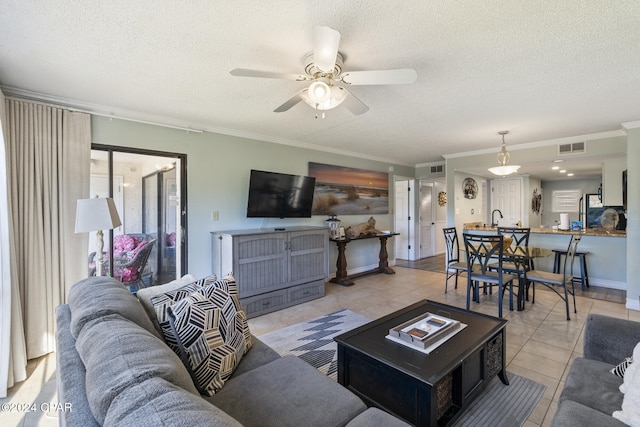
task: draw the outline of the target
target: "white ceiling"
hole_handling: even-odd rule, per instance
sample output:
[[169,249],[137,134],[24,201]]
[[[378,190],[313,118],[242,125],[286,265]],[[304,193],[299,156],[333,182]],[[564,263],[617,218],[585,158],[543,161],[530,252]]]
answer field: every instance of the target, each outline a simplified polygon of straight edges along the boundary
[[[499,147],[498,130],[510,130],[506,146],[619,130],[622,123],[640,120],[640,4],[639,0],[510,0],[416,1],[412,0],[304,1],[299,0],[191,1],[4,0],[0,4],[0,84],[8,94],[26,91],[100,111],[177,125],[347,153],[409,165],[440,161],[443,155]],[[312,27],[325,24],[341,32],[340,51],[345,55],[344,70],[414,68],[419,75],[415,84],[399,86],[357,86],[349,89],[371,109],[358,117],[341,108],[329,111],[325,119],[314,119],[314,111],[302,102],[283,114],[272,111],[305,85],[301,82],[233,77],[228,72],[236,67],[302,74],[304,54],[312,50]]]

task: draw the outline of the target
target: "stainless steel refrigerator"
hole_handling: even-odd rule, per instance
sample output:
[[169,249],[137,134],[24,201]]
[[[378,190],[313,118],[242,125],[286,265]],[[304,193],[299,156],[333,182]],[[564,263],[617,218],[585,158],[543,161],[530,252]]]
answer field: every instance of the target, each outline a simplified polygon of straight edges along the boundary
[[626,228],[626,220],[625,211],[622,206],[604,206],[602,200],[602,195],[595,193],[593,194],[584,194],[580,200],[580,208],[579,217],[582,222],[584,227],[587,228],[601,227],[601,218],[604,211],[609,208],[616,210],[622,220],[618,224],[617,228],[623,230]]
[[580,201],[580,211],[579,216],[585,228],[600,227],[600,218],[605,209],[605,208],[602,202],[602,198],[601,194],[593,193],[595,194],[584,194]]

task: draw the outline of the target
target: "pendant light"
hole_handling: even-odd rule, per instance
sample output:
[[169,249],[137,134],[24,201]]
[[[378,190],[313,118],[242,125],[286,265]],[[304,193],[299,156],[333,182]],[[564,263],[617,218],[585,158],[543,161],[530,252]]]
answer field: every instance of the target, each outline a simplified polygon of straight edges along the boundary
[[509,165],[510,154],[506,150],[506,148],[504,136],[510,132],[508,131],[502,131],[498,132],[502,137],[501,151],[498,153],[497,158],[500,166],[493,167],[488,169],[491,173],[501,176],[506,176],[511,174],[516,173],[521,166],[519,165]]

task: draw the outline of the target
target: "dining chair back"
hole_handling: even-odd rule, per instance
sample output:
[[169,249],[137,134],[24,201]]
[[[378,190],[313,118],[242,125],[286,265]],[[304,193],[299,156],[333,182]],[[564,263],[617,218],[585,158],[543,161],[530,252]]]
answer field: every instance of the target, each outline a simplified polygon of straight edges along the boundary
[[[523,290],[526,288],[525,279],[525,272],[533,268],[533,258],[529,257],[529,248],[530,228],[514,227],[498,227],[497,232],[505,237],[505,242],[503,252],[503,271],[512,274],[517,274],[519,282],[519,290]],[[519,310],[524,306],[524,297],[518,297]]]
[[473,293],[473,300],[479,303],[479,282],[498,287],[498,309],[499,317],[502,318],[502,309],[503,297],[508,285],[510,293],[509,308],[513,311],[513,282],[518,276],[503,272],[503,251],[504,237],[501,235],[485,235],[467,233],[463,234],[465,246],[467,262],[467,309],[470,309],[471,294]]
[[530,233],[530,228],[514,227],[498,227],[497,232],[502,235],[506,238],[511,239],[512,242],[510,246],[521,247],[528,247],[529,243]]
[[459,243],[457,235],[456,227],[451,227],[447,228],[443,228],[443,230],[446,246],[446,264],[445,293],[447,293],[449,279],[455,276],[455,290],[458,286],[458,276],[463,272],[467,272],[467,262],[460,262],[460,252]]
[[[575,298],[575,292],[573,278],[573,266],[577,248],[582,236],[574,233],[571,237],[564,262],[560,273],[547,272],[534,269],[527,272],[526,277],[527,282],[530,283],[533,291],[532,302],[535,303],[535,283],[540,283],[556,293],[565,303],[567,320],[570,320],[568,295],[570,294],[573,299],[574,313],[577,313]],[[557,288],[562,288],[563,293],[560,293]]]

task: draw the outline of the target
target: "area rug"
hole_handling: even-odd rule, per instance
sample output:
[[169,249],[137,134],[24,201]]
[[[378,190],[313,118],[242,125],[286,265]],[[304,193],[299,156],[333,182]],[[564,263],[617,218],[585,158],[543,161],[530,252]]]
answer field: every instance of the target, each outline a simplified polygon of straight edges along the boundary
[[258,337],[262,341],[274,349],[282,356],[292,354],[299,357],[333,379],[337,381],[337,345],[332,338],[371,321],[369,317],[344,309],[339,311],[325,315],[309,321],[293,325]]
[[[372,320],[363,315],[345,309],[281,329],[258,337],[281,355],[293,354],[299,357],[333,379],[337,380],[337,346],[333,337],[367,323]],[[523,425],[537,404],[546,389],[544,385],[512,373],[507,373],[510,385],[506,386],[497,378],[493,379],[482,394],[471,404],[454,424],[457,427],[487,426],[518,427]]]
[[542,396],[546,388],[544,385],[512,373],[508,373],[509,385],[505,385],[497,378],[493,379],[482,394],[467,408],[459,419],[454,423],[455,427],[497,426],[504,427],[519,427],[524,424]]

